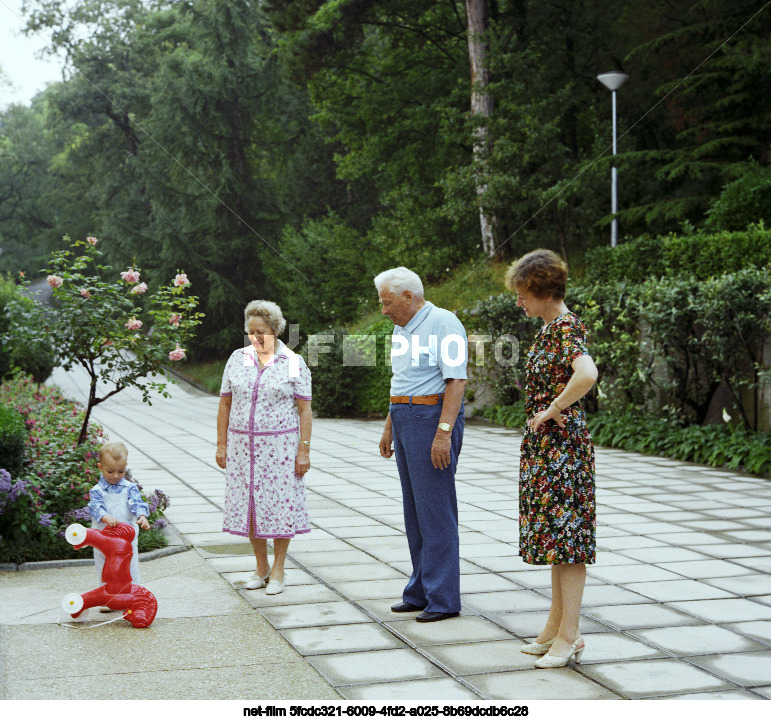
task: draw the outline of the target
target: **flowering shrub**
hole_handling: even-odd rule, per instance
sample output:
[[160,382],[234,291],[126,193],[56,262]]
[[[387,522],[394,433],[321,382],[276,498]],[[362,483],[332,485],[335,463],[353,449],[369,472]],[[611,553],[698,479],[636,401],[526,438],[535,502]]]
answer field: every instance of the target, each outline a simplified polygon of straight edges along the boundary
[[[6,470],[0,471],[0,562],[39,560],[81,557],[63,537],[67,526],[76,521],[89,526],[90,518],[87,508],[90,488],[99,480],[98,449],[106,439],[100,426],[90,423],[84,442],[78,443],[80,419],[83,412],[81,405],[66,399],[58,388],[34,384],[29,377],[12,379],[0,385],[0,404],[13,408],[20,413],[29,432],[24,451],[24,467],[14,480]],[[151,508],[150,523],[159,524],[169,499],[158,489],[147,500]],[[140,550],[166,545],[165,537],[156,531],[140,531]],[[149,534],[149,539],[142,539],[143,534]]]
[[24,296],[14,280],[8,277],[0,276],[0,380],[10,376],[16,370],[30,374],[39,382],[45,381],[51,373],[56,363],[56,354],[48,339],[41,335],[34,339],[12,337],[8,331],[13,324],[23,325],[30,313],[34,311],[37,304],[30,298]]
[[[182,345],[190,339],[203,314],[196,312],[198,297],[186,295],[192,282],[180,271],[170,283],[149,294],[147,284],[141,281],[141,269],[133,266],[120,273],[99,263],[101,253],[97,248],[97,239],[90,237],[85,241],[68,242],[69,248],[53,252],[47,279],[56,307],[54,311],[39,304],[20,322],[12,323],[7,334],[17,340],[32,342],[41,336],[47,338],[58,351],[62,367],[67,369],[80,364],[90,376],[90,391],[78,438],[81,443],[86,440],[89,416],[94,406],[130,386],[141,390],[144,402],[149,402],[152,390],[167,396],[164,383],[146,379],[156,376],[170,360],[176,362],[186,357]],[[101,383],[113,388],[100,398],[96,395]]]
[[[166,537],[162,530],[169,524],[163,513],[170,504],[169,497],[157,488],[148,496],[144,491],[141,484],[137,483],[143,498],[148,503],[149,511],[147,519],[151,527],[148,531],[141,530],[138,542],[139,551],[141,552],[166,545]],[[126,479],[136,482],[132,477],[131,472],[127,470]]]

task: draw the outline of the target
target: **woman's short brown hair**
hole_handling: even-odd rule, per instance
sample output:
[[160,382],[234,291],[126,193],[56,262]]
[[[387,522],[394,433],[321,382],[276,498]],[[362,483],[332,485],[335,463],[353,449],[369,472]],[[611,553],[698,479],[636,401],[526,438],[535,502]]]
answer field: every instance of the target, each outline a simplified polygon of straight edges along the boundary
[[566,290],[567,266],[560,256],[551,250],[543,249],[537,249],[525,255],[513,262],[506,272],[505,283],[508,289],[514,291],[521,289],[541,300],[550,296],[557,300],[564,299]]

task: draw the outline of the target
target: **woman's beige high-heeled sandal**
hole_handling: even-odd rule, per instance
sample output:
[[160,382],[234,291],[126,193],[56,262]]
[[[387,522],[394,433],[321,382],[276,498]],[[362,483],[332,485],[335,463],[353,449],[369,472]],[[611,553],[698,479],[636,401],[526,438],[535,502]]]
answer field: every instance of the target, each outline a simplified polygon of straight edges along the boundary
[[552,639],[543,643],[534,642],[519,648],[522,653],[540,656],[546,654],[553,644],[556,639]]
[[[576,657],[576,662],[579,662],[585,648],[582,636],[579,636],[572,645],[567,656],[554,656],[547,654],[535,662],[535,667],[540,668],[551,668],[564,667],[574,654]],[[582,645],[578,648],[581,643]]]

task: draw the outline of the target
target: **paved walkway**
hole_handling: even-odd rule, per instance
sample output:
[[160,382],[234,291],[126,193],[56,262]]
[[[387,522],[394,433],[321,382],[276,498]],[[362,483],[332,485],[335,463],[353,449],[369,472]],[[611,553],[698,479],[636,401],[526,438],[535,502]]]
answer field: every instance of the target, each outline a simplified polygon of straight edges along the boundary
[[[111,437],[129,445],[129,468],[145,488],[161,488],[173,501],[166,515],[194,550],[143,564],[146,585],[159,597],[159,619],[141,637],[144,650],[154,649],[151,666],[169,675],[157,698],[272,698],[317,698],[378,699],[609,699],[614,698],[771,699],[771,481],[622,451],[597,449],[597,478],[599,507],[598,562],[588,570],[582,626],[587,648],[580,665],[541,671],[518,648],[541,630],[549,605],[550,570],[525,565],[517,555],[517,483],[519,437],[514,431],[482,425],[467,426],[457,479],[460,519],[462,616],[436,624],[420,624],[388,610],[399,598],[410,567],[395,462],[377,455],[382,422],[315,419],[310,471],[306,477],[313,532],[291,541],[285,593],[274,597],[241,588],[255,567],[248,542],[220,532],[225,477],[214,461],[217,398],[179,385],[171,387],[172,397],[143,405],[137,395],[126,391],[97,408],[94,416]],[[125,621],[75,636],[55,626],[49,598],[47,635],[57,639],[52,650],[80,655],[79,640],[93,649],[104,629],[118,629]],[[28,698],[36,679],[14,679],[5,660],[6,698]],[[58,372],[52,380],[75,398],[85,398],[85,382],[76,375]],[[289,670],[286,678],[261,679],[265,659],[271,660]],[[242,667],[256,663],[251,687]],[[214,571],[222,583],[211,593]],[[120,630],[126,639],[136,634],[130,627]],[[97,698],[85,688],[78,698]],[[215,695],[223,683],[227,694]]]

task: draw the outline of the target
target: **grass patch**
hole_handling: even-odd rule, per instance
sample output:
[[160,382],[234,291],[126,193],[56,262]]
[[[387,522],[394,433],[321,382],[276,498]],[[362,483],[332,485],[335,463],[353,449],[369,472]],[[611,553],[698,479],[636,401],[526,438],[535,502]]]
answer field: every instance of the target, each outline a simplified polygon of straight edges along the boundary
[[[437,283],[424,285],[425,298],[436,306],[452,311],[459,311],[475,307],[478,302],[491,296],[507,292],[504,283],[504,277],[509,263],[495,263],[488,260],[473,260],[465,263],[453,269],[448,277]],[[369,312],[350,324],[347,328],[350,333],[357,333],[367,328],[383,318],[380,308]]]
[[175,367],[175,371],[180,375],[189,379],[200,385],[213,394],[218,395],[221,387],[222,377],[229,355],[222,359],[197,362],[188,361],[182,367]]

